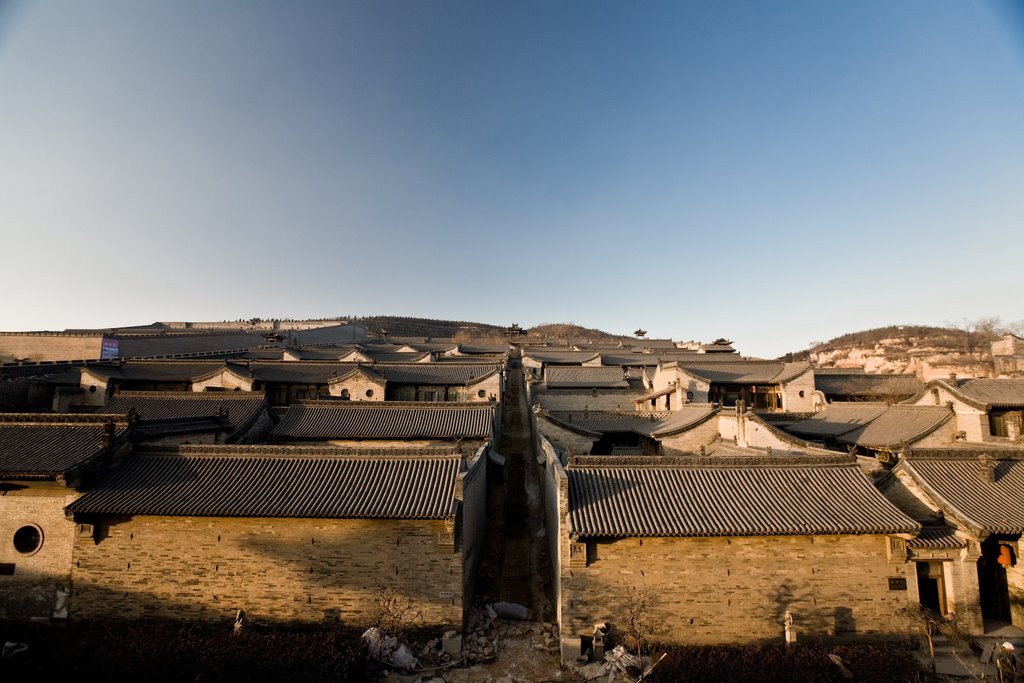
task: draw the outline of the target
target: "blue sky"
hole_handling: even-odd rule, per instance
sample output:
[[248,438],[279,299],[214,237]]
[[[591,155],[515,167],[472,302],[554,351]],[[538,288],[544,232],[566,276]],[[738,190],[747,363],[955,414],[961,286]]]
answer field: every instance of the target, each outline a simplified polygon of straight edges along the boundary
[[985,316],[1024,319],[1024,14],[1011,2],[539,2],[0,2],[0,237],[5,277],[0,329],[52,329],[133,324],[162,320],[396,314],[526,325],[570,321],[623,334],[643,326],[652,336],[707,340],[727,335],[743,353],[773,356],[851,331],[889,324],[932,324]]

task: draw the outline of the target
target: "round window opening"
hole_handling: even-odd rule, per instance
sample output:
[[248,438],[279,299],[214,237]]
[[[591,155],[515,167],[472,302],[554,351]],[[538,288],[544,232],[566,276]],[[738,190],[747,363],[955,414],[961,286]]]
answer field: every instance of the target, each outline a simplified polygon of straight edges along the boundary
[[374,395],[374,391],[371,389],[367,389],[365,393],[366,396],[372,398]]
[[15,548],[19,553],[27,555],[33,554],[39,550],[43,541],[42,529],[34,525],[26,525],[17,530],[14,535],[13,540]]
[[484,398],[486,395],[486,391],[482,389],[480,390],[479,390],[477,394],[479,398]]
[[805,392],[802,390],[800,391],[799,392],[799,397],[802,398],[805,396]]

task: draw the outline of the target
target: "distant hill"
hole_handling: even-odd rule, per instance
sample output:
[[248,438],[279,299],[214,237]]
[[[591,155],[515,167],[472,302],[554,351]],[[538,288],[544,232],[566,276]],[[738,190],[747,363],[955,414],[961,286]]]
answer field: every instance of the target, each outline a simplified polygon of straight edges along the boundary
[[376,335],[384,329],[390,337],[416,337],[449,338],[458,336],[469,340],[504,339],[504,327],[484,323],[398,316],[366,316],[368,317],[351,318],[350,321],[365,326],[370,334]]
[[990,344],[1005,331],[997,319],[985,319],[951,327],[908,325],[894,325],[845,334],[829,341],[812,344],[809,349],[784,355],[783,360],[810,360],[815,367],[836,368],[864,368],[865,372],[889,374],[912,373],[923,379],[945,377],[952,373],[966,377],[984,377],[994,375]]
[[597,329],[587,328],[571,323],[546,323],[532,327],[528,331],[528,338],[570,340],[580,341],[584,340],[591,341],[635,341],[634,337],[616,335]]
[[[505,339],[507,327],[478,322],[445,320],[397,316],[366,316],[368,317],[350,318],[351,322],[366,326],[370,333],[375,335],[385,329],[390,337],[421,337],[446,338],[451,337],[474,341],[500,339]],[[527,329],[527,339],[553,339],[569,341],[635,341],[634,337],[611,334],[599,329],[587,328],[571,323],[546,323]]]

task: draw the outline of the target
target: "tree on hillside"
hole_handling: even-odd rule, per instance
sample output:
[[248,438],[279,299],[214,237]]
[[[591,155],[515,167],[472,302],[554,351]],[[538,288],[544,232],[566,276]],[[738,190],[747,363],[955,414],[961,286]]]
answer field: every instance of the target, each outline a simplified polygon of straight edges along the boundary
[[971,355],[980,349],[984,349],[990,343],[1001,335],[1001,320],[997,317],[984,317],[972,320],[962,319],[959,323],[949,324],[950,327],[963,333],[964,337],[966,352]]

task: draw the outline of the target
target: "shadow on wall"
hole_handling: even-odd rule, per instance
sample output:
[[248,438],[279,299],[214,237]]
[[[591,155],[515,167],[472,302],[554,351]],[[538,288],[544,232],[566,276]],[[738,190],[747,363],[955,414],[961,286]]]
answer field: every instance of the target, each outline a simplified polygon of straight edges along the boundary
[[385,521],[361,520],[218,519],[208,518],[124,518],[97,524],[96,539],[77,538],[70,607],[72,619],[162,618],[176,620],[233,620],[238,608],[263,623],[339,623],[366,625],[372,622],[378,596],[385,589],[414,606],[424,626],[462,624],[460,553],[436,545],[436,532],[444,523],[392,525]]
[[772,597],[772,622],[778,624],[780,637],[785,637],[785,625],[787,612],[791,613],[796,633],[806,638],[815,639],[832,634],[838,637],[856,634],[856,625],[853,609],[845,606],[816,606],[817,598],[808,586],[798,586],[794,581],[786,580],[779,586]]

